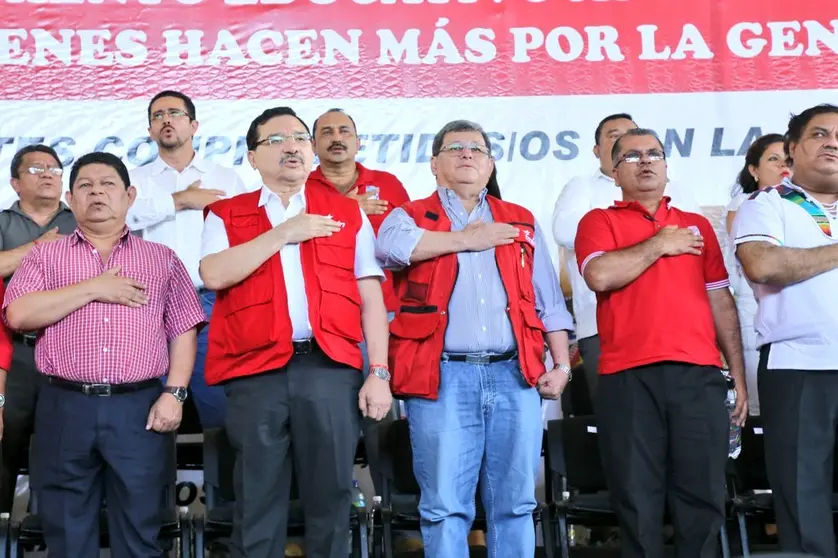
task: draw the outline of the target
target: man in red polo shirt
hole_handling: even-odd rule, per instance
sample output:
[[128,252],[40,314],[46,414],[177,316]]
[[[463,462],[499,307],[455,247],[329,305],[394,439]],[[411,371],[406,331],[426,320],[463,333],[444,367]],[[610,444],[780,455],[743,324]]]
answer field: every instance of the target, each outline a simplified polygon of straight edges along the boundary
[[[354,160],[361,145],[355,122],[343,109],[330,109],[315,120],[313,127],[313,146],[321,164],[310,174],[309,180],[327,185],[356,200],[367,216],[376,234],[385,218],[392,210],[410,201],[407,191],[396,176],[387,172],[369,169]],[[392,272],[385,270],[385,281],[381,284],[388,313],[395,313],[397,301],[392,282]]]
[[721,373],[720,346],[736,384],[737,402],[732,419],[742,424],[747,414],[747,398],[739,324],[721,252],[711,225],[703,216],[678,210],[662,195],[667,182],[667,167],[662,143],[652,130],[637,129],[627,132],[613,146],[614,177],[624,196],[610,208],[590,211],[580,222],[575,246],[580,272],[597,297],[597,321],[602,346],[596,408],[604,465],[621,530],[623,557],[663,556],[663,515],[668,497],[676,538],[678,556],[710,557],[718,555],[717,538],[724,519],[724,476],[728,451],[729,415],[725,407],[726,381]]

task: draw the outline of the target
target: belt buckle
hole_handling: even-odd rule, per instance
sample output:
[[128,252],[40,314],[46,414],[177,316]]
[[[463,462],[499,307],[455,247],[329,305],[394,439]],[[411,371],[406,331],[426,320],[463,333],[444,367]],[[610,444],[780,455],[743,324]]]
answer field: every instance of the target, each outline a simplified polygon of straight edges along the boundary
[[307,340],[295,341],[293,342],[294,352],[295,355],[303,355],[311,353],[313,349],[312,340],[308,338]]
[[490,364],[490,355],[466,355],[466,360],[465,358],[466,363],[473,364]]
[[90,396],[108,397],[112,395],[112,386],[109,384],[84,384],[82,388],[83,394]]

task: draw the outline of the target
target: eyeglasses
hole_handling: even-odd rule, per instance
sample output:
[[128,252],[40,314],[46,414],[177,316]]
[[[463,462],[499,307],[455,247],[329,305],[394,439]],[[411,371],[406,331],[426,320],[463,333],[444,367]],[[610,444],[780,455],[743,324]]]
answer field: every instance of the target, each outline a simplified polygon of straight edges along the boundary
[[441,153],[451,153],[460,157],[464,152],[468,152],[475,156],[490,156],[490,149],[484,145],[474,142],[463,143],[455,142],[443,147],[440,150]]
[[665,153],[658,149],[652,149],[645,152],[635,151],[630,151],[624,154],[617,163],[614,168],[623,162],[630,164],[636,164],[640,162],[645,155],[650,162],[657,162],[665,159]]
[[288,141],[299,143],[311,141],[311,134],[304,132],[297,132],[287,135],[283,135],[277,134],[271,135],[264,139],[256,142],[255,146],[265,145],[270,146],[278,145]]
[[154,112],[151,116],[152,120],[156,121],[160,121],[167,115],[173,119],[188,116],[188,113],[182,110],[178,109],[169,109],[165,111],[158,111]]
[[28,174],[36,176],[48,172],[53,175],[60,178],[63,174],[63,168],[59,167],[45,167],[35,165],[37,166],[32,166],[25,169]]

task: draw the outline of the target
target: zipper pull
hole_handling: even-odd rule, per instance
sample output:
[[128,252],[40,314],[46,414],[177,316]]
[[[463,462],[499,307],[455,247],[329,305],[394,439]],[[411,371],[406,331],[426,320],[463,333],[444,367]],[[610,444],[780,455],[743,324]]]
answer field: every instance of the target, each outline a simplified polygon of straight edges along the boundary
[[522,244],[520,248],[521,254],[521,263],[523,269],[525,266],[525,249]]

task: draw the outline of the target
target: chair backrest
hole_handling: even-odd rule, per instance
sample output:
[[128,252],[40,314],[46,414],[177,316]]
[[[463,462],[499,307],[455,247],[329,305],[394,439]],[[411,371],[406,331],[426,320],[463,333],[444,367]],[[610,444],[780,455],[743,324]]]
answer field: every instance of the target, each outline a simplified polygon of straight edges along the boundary
[[375,434],[375,444],[367,440],[367,457],[373,470],[377,470],[388,484],[391,490],[399,494],[414,495],[419,495],[420,490],[414,474],[412,449],[410,439],[408,422],[405,418],[376,424],[370,432]]
[[572,369],[573,379],[561,395],[561,401],[563,416],[567,417],[574,416],[588,416],[594,414],[594,409],[587,380],[586,369],[586,364],[582,363]]
[[766,468],[764,440],[762,422],[759,416],[748,417],[746,424],[742,427],[741,438],[741,451],[736,460],[736,466],[735,470],[737,486],[740,490],[748,491],[755,490],[770,490]]
[[[582,493],[592,493],[607,490],[606,478],[602,467],[596,423],[593,415],[572,417],[550,421],[548,425],[546,459],[550,472],[565,479],[569,489],[577,490]],[[555,483],[555,489],[560,487]]]

